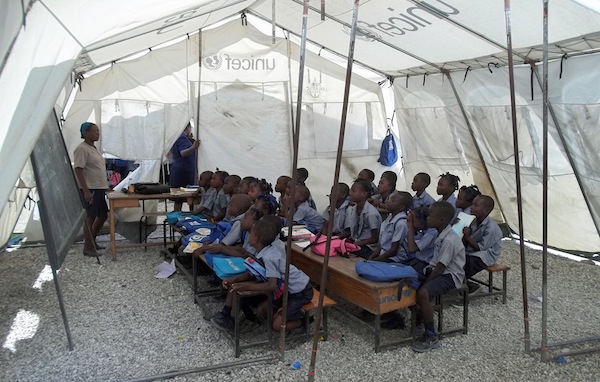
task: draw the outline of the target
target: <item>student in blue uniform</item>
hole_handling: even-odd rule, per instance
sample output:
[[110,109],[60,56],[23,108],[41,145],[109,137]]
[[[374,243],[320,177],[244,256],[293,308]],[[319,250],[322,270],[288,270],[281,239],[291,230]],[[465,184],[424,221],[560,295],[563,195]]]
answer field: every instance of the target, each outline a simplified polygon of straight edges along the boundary
[[386,204],[389,214],[387,218],[382,222],[379,233],[379,239],[378,246],[373,252],[370,257],[371,260],[381,261],[398,262],[407,260],[407,254],[405,242],[408,230],[406,218],[407,218],[407,212],[412,204],[412,196],[406,192],[397,192],[392,194]]
[[347,216],[350,204],[349,203],[349,188],[347,184],[343,183],[338,183],[338,197],[336,201],[332,201],[333,193],[333,186],[329,195],[330,205],[325,210],[322,215],[323,221],[323,228],[321,232],[326,235],[328,227],[328,223],[330,216],[331,206],[333,205],[335,209],[332,231],[332,235],[338,235],[343,232],[346,226]]
[[465,250],[460,238],[452,229],[450,223],[454,216],[454,208],[449,202],[435,202],[429,209],[429,215],[427,219],[427,225],[438,230],[432,259],[420,277],[423,283],[417,291],[416,297],[425,328],[423,335],[412,344],[411,348],[416,352],[426,352],[441,346],[434,327],[434,311],[431,300],[442,293],[462,286],[464,279]]
[[421,172],[414,176],[411,186],[411,189],[416,192],[413,198],[413,204],[412,208],[415,209],[422,206],[428,206],[434,203],[435,199],[430,195],[426,192],[426,188],[430,185],[431,179],[429,174]]
[[475,215],[475,219],[470,226],[463,229],[463,241],[467,254],[465,268],[465,276],[469,278],[489,266],[496,264],[501,254],[501,245],[502,233],[500,228],[496,222],[488,216],[494,208],[494,200],[490,197],[486,195],[480,195],[475,198],[471,207],[471,214]]

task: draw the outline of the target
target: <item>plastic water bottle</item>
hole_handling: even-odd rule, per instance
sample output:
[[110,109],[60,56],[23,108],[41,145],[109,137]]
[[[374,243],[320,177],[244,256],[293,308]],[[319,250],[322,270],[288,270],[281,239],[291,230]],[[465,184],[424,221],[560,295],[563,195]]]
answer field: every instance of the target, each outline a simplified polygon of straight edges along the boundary
[[301,366],[302,366],[300,361],[298,360],[296,360],[290,364],[290,367],[295,370],[297,370],[301,368]]

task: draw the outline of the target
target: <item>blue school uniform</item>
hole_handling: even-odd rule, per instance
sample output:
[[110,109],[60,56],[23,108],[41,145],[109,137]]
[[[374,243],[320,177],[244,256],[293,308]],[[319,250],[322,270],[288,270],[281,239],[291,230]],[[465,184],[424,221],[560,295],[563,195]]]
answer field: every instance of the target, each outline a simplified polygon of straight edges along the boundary
[[304,224],[309,231],[314,232],[321,231],[323,226],[323,218],[317,211],[310,207],[308,201],[303,201],[296,209],[293,217],[293,221],[297,223]]
[[213,217],[214,216],[218,214],[224,209],[226,209],[229,202],[231,198],[231,195],[225,194],[225,193],[222,187],[218,192],[215,197],[215,200],[211,211]]
[[406,219],[407,216],[405,212],[401,212],[393,216],[390,214],[381,224],[379,235],[379,244],[381,248],[381,254],[382,254],[389,250],[393,242],[400,242],[400,245],[395,255],[390,257],[389,259],[395,262],[399,262],[405,259],[407,253],[404,244],[408,231]]
[[[256,255],[257,258],[263,260],[265,266],[267,278],[276,278],[282,280],[285,278],[285,274],[286,256],[282,246],[273,243],[265,247]],[[309,277],[303,272],[293,265],[290,265],[289,273],[288,290],[290,294],[302,292],[307,286],[309,282]]]
[[256,249],[252,246],[249,243],[249,236],[250,236],[248,231],[242,231],[241,235],[242,239],[242,246],[245,250],[247,252],[251,254],[252,255],[256,255]]
[[204,208],[208,213],[212,213],[214,204],[215,202],[218,191],[215,188],[211,187],[203,193],[202,198],[200,202],[200,206]]
[[421,230],[415,233],[414,239],[416,244],[419,249],[414,253],[414,257],[419,260],[426,263],[430,262],[433,256],[435,239],[436,239],[438,233],[436,229],[432,228],[428,228],[425,230]]
[[239,244],[242,240],[241,233],[242,235],[241,226],[241,221],[244,217],[245,214],[242,214],[235,217],[231,220],[231,227],[229,231],[225,237],[221,241],[222,244],[229,246]]
[[434,203],[435,199],[425,191],[423,191],[420,196],[414,195],[413,198],[412,209],[415,209],[422,206],[428,206]]
[[[350,207],[348,213],[348,222],[345,228],[350,229],[351,237],[354,241],[358,241],[367,239],[371,237],[371,231],[374,229],[379,229],[381,225],[382,221],[381,215],[377,209],[367,201],[366,201],[359,216],[358,214],[356,205]],[[367,245],[367,247],[373,251],[377,248],[377,243]]]
[[486,266],[490,266],[496,264],[500,256],[501,250],[501,245],[502,233],[500,228],[497,223],[488,216],[478,226],[476,218],[472,223],[470,227],[472,231],[471,236],[472,239],[477,242],[480,250],[475,252],[469,247],[467,250],[467,255],[479,257],[484,262]]
[[446,266],[443,275],[447,274],[451,275],[455,287],[458,288],[462,286],[465,275],[464,267],[466,258],[465,253],[465,249],[461,239],[452,228],[450,224],[441,232],[440,232],[435,241],[433,256],[425,270],[429,269],[433,270],[439,262]]
[[[344,201],[339,207],[335,209],[334,216],[334,220],[333,225],[332,234],[336,235],[342,233],[346,226],[347,218],[349,207],[349,198],[347,197]],[[322,215],[323,220],[324,220],[323,224],[327,224],[330,216],[330,205],[325,210]]]

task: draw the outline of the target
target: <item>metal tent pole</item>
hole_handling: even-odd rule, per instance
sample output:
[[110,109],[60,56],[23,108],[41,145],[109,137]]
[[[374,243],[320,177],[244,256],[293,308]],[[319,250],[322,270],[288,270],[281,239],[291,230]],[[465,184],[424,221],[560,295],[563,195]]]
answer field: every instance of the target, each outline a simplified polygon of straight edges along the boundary
[[[345,86],[341,119],[336,160],[336,165],[334,175],[332,196],[331,200],[336,201],[338,196],[339,188],[339,178],[341,166],[341,162],[346,125],[346,121],[351,81],[357,21],[359,6],[359,0],[354,0],[350,38],[345,82]],[[328,222],[327,236],[324,260],[322,266],[320,286],[320,291],[313,341],[308,377],[309,382],[313,382],[315,378],[316,357],[318,348],[319,338],[319,329],[322,321],[323,309],[323,304],[327,285],[328,271],[329,255],[335,212],[335,206],[330,208],[330,214]]]
[[281,325],[279,344],[280,356],[280,360],[284,362],[285,352],[286,319],[287,315],[289,268],[290,270],[291,256],[292,236],[293,218],[295,210],[295,205],[293,202],[295,198],[297,179],[298,149],[299,143],[299,136],[301,121],[303,84],[306,52],[306,39],[308,19],[308,0],[305,0],[302,24],[302,37],[300,49],[298,89],[295,125],[293,132],[293,162],[292,167],[293,169],[291,182],[293,186],[291,190],[289,209],[287,217],[288,225],[288,233],[286,247],[286,260],[282,306],[282,310],[281,314],[284,318]]
[[[197,103],[196,118],[195,122],[196,136],[196,140],[200,139],[199,129],[200,123],[201,88],[202,58],[202,29],[198,29],[198,78],[197,99]],[[194,178],[198,182],[198,151],[196,151],[195,175]]]
[[543,0],[543,84],[542,88],[543,94],[543,102],[542,106],[543,116],[543,142],[542,146],[543,154],[542,187],[542,264],[542,329],[541,352],[541,360],[546,362],[548,353],[547,346],[548,342],[547,333],[547,329],[548,283],[548,270],[547,266],[548,254],[547,241],[548,215],[547,211],[548,205],[548,112],[548,15],[548,0]]
[[516,110],[514,74],[512,51],[511,19],[510,0],[505,0],[505,15],[508,58],[509,79],[511,106],[511,116],[513,140],[515,176],[517,199],[518,222],[521,268],[522,292],[524,330],[524,340],[526,352],[530,352],[531,343],[529,325],[526,269],[524,243],[523,238],[523,216],[520,169],[518,134],[516,116]]

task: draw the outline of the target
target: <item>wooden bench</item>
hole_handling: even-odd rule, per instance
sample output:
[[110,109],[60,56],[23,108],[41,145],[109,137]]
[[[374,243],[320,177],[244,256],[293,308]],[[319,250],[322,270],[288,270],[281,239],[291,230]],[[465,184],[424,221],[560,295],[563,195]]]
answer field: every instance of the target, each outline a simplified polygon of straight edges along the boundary
[[[313,288],[313,297],[311,302],[306,304],[302,308],[303,315],[304,321],[304,334],[310,334],[308,330],[310,322],[310,318],[311,312],[317,311],[320,294],[320,292]],[[322,323],[323,328],[322,332],[324,340],[328,340],[328,312],[330,308],[336,305],[335,301],[329,297],[325,295],[323,300],[323,304]]]
[[[470,280],[486,287],[487,287],[487,291],[476,294],[470,296],[471,299],[498,295],[502,295],[502,303],[506,305],[507,297],[507,273],[510,269],[510,267],[505,265],[499,264],[494,264],[494,265],[487,267],[486,270],[488,273],[488,280],[487,282],[477,279],[473,277],[468,280]],[[502,288],[493,285],[493,275],[498,272],[502,272]]]

